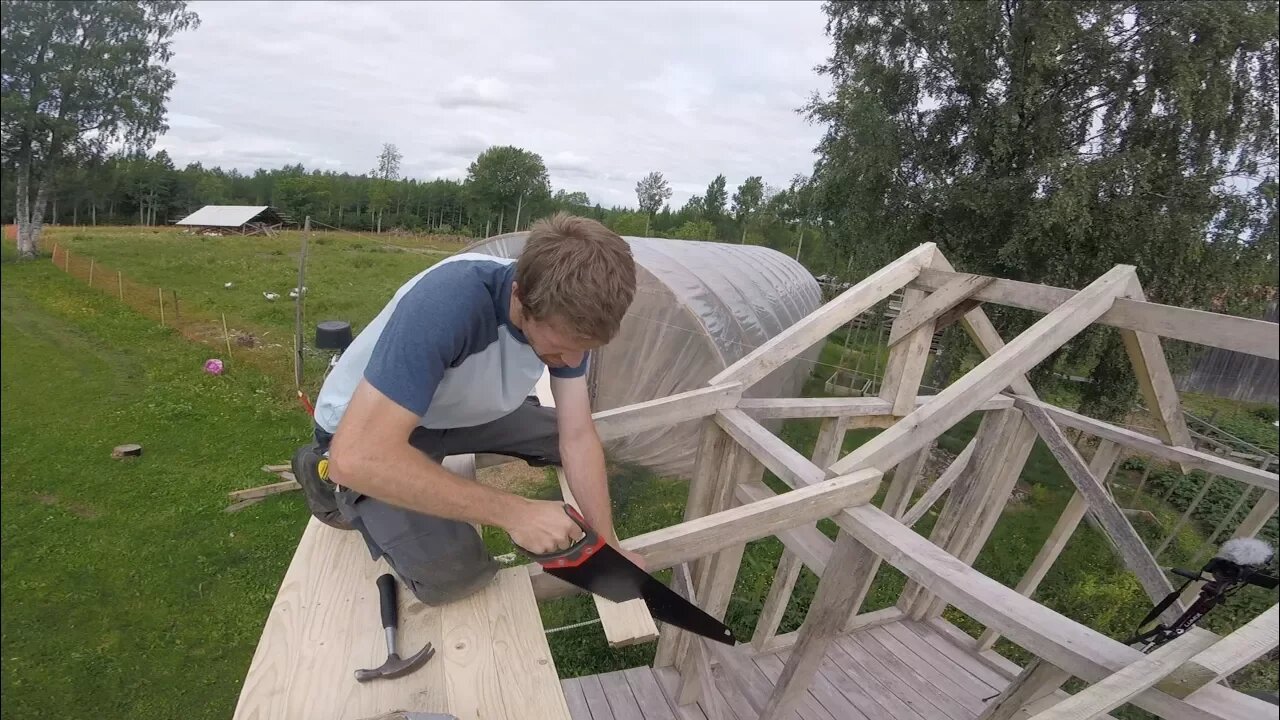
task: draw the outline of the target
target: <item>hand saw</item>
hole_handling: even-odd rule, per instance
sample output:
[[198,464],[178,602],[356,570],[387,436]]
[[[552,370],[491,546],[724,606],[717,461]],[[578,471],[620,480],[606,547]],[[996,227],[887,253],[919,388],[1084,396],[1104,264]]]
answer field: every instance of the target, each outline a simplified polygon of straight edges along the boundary
[[520,548],[527,555],[542,566],[547,573],[588,591],[619,603],[642,597],[655,619],[731,646],[737,643],[732,631],[721,622],[663,584],[626,558],[590,527],[575,508],[566,503],[564,507],[566,512],[584,532],[584,536],[568,549],[548,554],[539,554]]

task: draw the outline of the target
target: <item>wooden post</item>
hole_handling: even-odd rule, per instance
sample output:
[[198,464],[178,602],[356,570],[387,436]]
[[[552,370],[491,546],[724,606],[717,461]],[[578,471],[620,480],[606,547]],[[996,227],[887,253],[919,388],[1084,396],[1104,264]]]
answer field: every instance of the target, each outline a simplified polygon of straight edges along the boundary
[[122,303],[124,300],[124,293],[123,286],[122,273],[118,270],[117,277],[119,298]]
[[1186,523],[1218,478],[1218,475],[1210,475],[1206,480],[1197,494],[1170,530],[1168,534],[1153,553],[1154,557],[1158,559],[1174,540],[1178,532]]
[[160,319],[162,326],[165,325],[164,301],[163,292],[161,288],[157,288],[159,300],[160,315]]
[[1011,720],[1019,715],[1024,707],[1054,692],[1071,677],[1070,674],[1036,657],[987,707],[977,720]]
[[181,321],[177,289],[171,290],[171,297],[173,305],[173,310],[175,327],[181,326]]
[[95,258],[91,258],[89,273],[88,284],[91,289],[93,286],[93,282],[96,260]]
[[64,272],[70,274],[70,261],[71,255],[70,251],[64,251]]
[[295,389],[301,393],[303,367],[303,350],[304,346],[303,331],[303,301],[305,277],[305,267],[308,242],[311,234],[311,216],[306,216],[304,223],[304,232],[301,242],[298,272],[297,294],[295,300],[295,336],[294,369]]
[[221,316],[222,320],[222,325],[224,332],[224,338],[226,345],[228,360],[230,360],[232,356],[232,348],[224,312]]

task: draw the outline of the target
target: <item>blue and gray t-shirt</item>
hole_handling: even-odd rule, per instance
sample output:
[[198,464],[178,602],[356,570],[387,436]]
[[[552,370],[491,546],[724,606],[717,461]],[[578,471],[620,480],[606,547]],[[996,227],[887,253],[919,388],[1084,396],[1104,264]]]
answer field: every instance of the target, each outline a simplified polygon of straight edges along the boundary
[[[314,421],[327,432],[334,433],[362,377],[399,405],[421,416],[420,425],[434,429],[468,427],[494,421],[518,409],[547,368],[509,318],[511,286],[516,271],[515,260],[470,253],[451,257],[423,271],[400,287],[385,308],[364,328],[343,354],[324,383],[315,406]],[[587,356],[576,368],[550,368],[554,377],[579,377],[587,371]]]

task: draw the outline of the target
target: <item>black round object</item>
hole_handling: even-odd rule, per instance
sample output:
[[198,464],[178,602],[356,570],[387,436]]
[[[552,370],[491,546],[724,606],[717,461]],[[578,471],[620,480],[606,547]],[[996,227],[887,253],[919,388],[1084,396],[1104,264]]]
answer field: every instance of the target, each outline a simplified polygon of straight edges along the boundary
[[353,339],[350,323],[344,321],[333,320],[319,322],[316,327],[316,348],[324,350],[330,350],[343,351],[350,345]]

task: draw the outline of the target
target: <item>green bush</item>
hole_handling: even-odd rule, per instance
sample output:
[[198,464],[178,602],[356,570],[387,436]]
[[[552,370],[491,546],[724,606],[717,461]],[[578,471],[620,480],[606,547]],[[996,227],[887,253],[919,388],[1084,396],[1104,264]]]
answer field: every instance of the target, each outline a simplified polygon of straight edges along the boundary
[[1274,423],[1280,420],[1280,409],[1276,406],[1263,406],[1253,410],[1252,414],[1263,421],[1270,423]]

